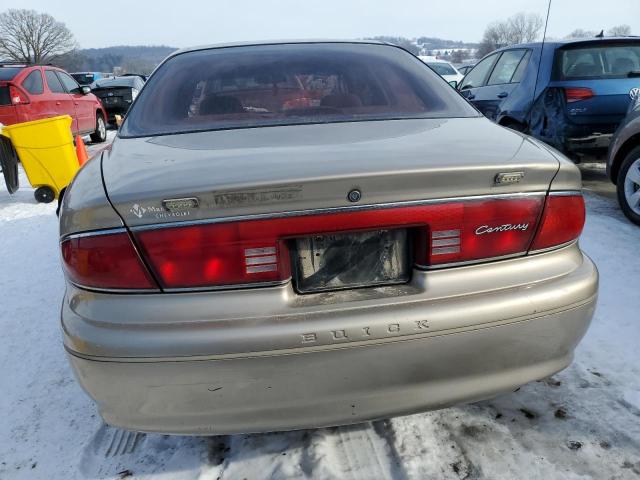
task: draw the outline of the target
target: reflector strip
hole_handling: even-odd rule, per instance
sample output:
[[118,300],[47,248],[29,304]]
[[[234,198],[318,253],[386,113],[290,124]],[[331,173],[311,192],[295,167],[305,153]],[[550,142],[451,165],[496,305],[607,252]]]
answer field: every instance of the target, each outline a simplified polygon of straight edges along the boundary
[[445,230],[443,231],[436,231],[432,232],[432,238],[436,239],[437,238],[459,237],[460,235],[460,230]]
[[437,255],[450,254],[459,253],[460,251],[460,247],[437,247],[432,249],[432,255]]
[[431,253],[434,256],[448,254],[455,254],[460,253],[460,245],[461,241],[460,236],[460,230],[445,230],[441,231],[436,231],[432,232]]
[[276,247],[264,247],[262,248],[251,248],[245,249],[245,258],[246,272],[247,274],[277,271],[277,262]]
[[247,257],[251,256],[266,255],[272,255],[276,254],[276,248],[274,247],[265,247],[263,248],[253,248],[245,249],[245,256]]
[[265,265],[247,266],[246,271],[248,273],[272,272],[277,270],[277,265],[275,264],[267,264]]
[[432,247],[437,247],[455,245],[459,245],[460,243],[460,238],[458,237],[456,238],[440,239],[436,239],[432,240]]
[[276,256],[274,255],[269,255],[271,256],[251,257],[247,257],[246,260],[246,265],[258,265],[263,264],[276,263]]

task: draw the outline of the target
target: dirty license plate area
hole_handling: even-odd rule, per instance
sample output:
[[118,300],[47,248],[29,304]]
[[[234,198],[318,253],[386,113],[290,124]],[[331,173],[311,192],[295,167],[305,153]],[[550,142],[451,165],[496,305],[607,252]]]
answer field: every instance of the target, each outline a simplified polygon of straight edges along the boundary
[[294,270],[294,279],[296,290],[301,293],[337,290],[377,285],[405,283],[409,281],[411,271],[409,242],[410,238],[407,229],[392,229],[347,233],[325,234],[294,239],[292,251]]

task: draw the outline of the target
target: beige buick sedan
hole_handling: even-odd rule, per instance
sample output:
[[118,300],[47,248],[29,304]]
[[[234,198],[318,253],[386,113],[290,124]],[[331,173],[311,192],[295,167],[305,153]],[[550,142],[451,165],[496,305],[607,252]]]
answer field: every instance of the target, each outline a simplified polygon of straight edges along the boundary
[[489,122],[416,57],[392,45],[349,42],[293,42],[213,46],[179,51],[160,64],[135,101],[111,148],[81,169],[62,200],[59,239],[67,284],[61,312],[65,348],[81,386],[94,399],[106,423],[133,430],[187,434],[217,434],[282,430],[345,424],[423,411],[483,399],[548,376],[567,367],[592,318],[597,294],[598,272],[576,243],[586,219],[579,172],[572,163],[542,143]]

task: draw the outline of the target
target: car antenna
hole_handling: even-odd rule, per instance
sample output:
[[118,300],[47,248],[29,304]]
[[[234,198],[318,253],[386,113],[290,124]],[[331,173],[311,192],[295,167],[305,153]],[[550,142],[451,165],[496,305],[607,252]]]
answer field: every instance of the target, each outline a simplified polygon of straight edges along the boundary
[[533,110],[536,99],[536,94],[541,65],[543,60],[544,49],[549,18],[552,0],[548,0],[548,4],[544,29],[540,54],[540,61],[539,59],[534,86],[533,95],[531,108],[529,110],[529,116],[528,123],[530,132],[531,118],[533,114]]

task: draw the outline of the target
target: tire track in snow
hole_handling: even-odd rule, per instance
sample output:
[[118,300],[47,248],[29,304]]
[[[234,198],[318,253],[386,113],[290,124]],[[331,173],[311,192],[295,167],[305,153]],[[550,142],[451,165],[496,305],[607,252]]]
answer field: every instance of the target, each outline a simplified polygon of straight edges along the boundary
[[397,463],[393,457],[388,439],[377,432],[372,423],[368,423],[334,428],[327,436],[326,440],[338,467],[342,471],[334,473],[340,473],[339,478],[354,480],[368,480],[372,479],[387,480],[393,480],[404,477],[399,472]]

